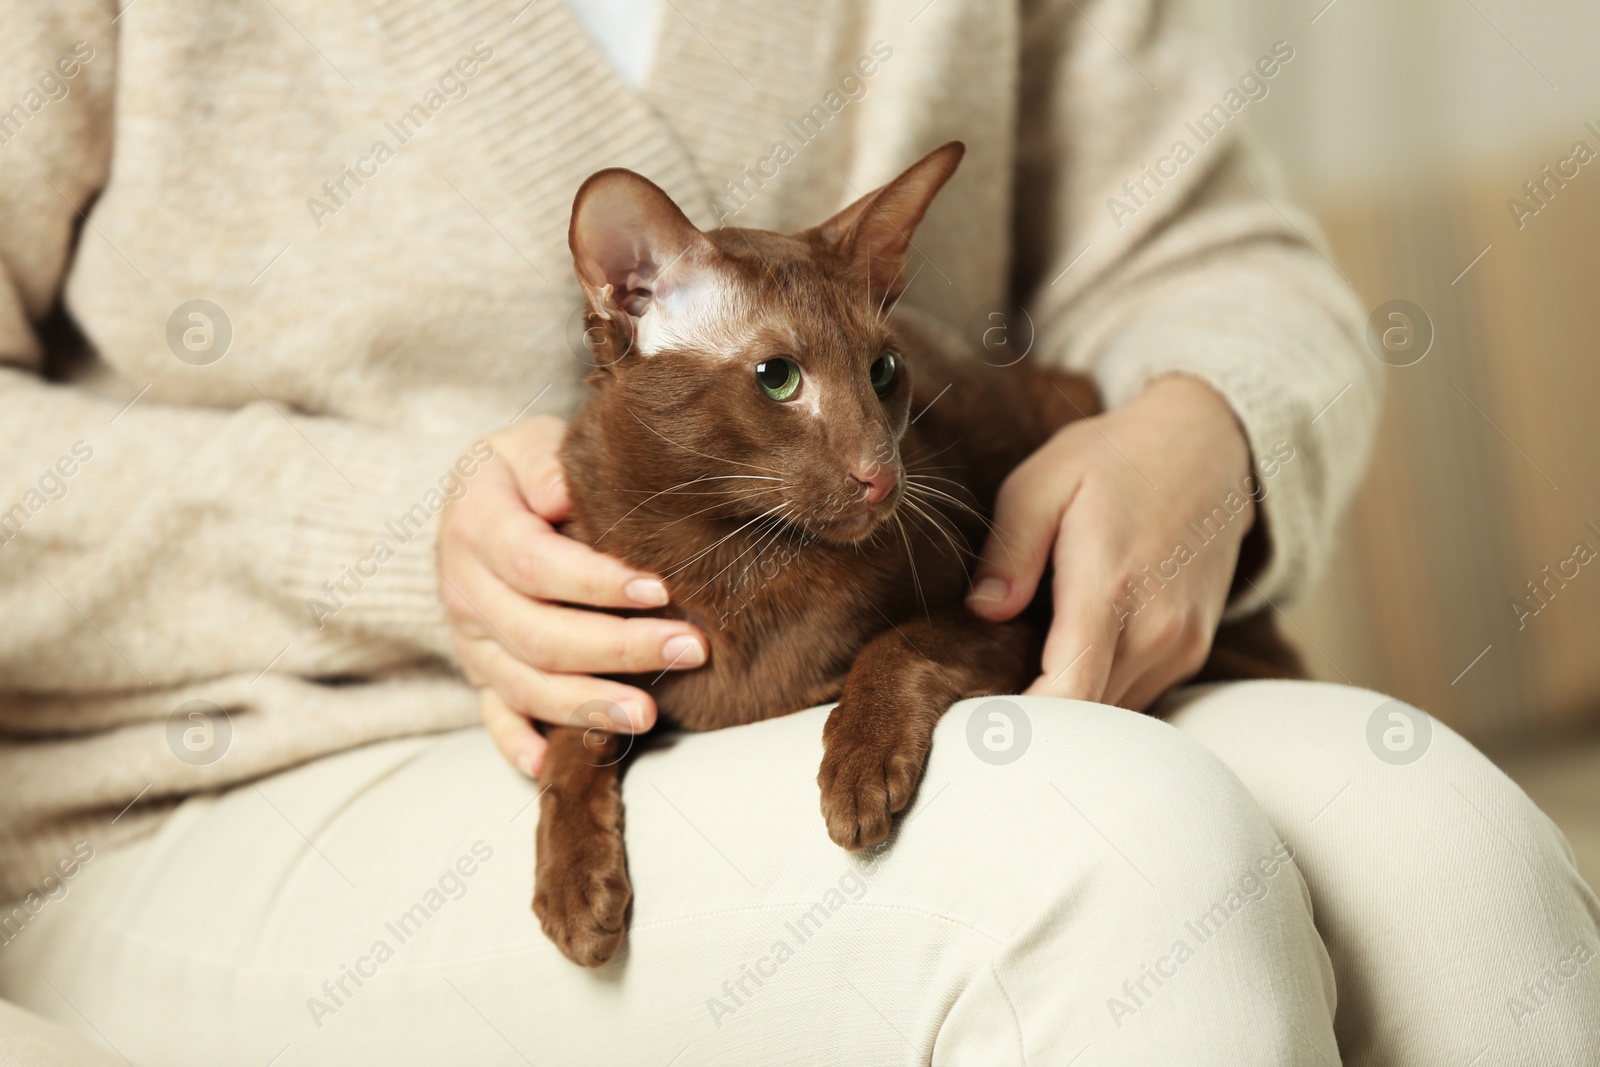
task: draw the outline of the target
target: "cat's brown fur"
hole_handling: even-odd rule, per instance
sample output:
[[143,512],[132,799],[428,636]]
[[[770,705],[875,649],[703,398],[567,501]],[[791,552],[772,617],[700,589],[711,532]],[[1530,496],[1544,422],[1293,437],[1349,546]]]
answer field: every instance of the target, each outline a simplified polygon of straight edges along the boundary
[[[560,454],[576,509],[569,533],[667,581],[673,601],[660,614],[691,620],[710,638],[709,661],[698,669],[627,678],[652,692],[664,721],[697,731],[750,722],[839,699],[826,724],[819,781],[825,829],[839,845],[853,850],[883,841],[920,780],[935,724],[951,702],[976,695],[1017,692],[1038,675],[1042,633],[1030,620],[987,623],[963,609],[972,552],[983,542],[987,514],[1003,477],[1061,426],[1099,410],[1094,388],[1081,378],[1024,364],[995,368],[952,346],[947,335],[908,314],[885,314],[898,294],[911,233],[963,152],[951,143],[820,226],[792,236],[738,228],[699,233],[660,190],[631,171],[603,171],[587,181],[576,198],[570,238],[580,280],[590,296],[596,394],[570,425]],[[575,962],[595,967],[614,956],[623,941],[631,897],[624,852],[620,773],[626,741],[585,723],[550,729],[538,839],[535,909],[551,939]],[[800,364],[807,403],[773,401],[759,391],[754,365],[781,356]],[[885,350],[900,354],[899,372],[880,398],[868,370]],[[1214,665],[1212,676],[1281,673],[1257,656]]]

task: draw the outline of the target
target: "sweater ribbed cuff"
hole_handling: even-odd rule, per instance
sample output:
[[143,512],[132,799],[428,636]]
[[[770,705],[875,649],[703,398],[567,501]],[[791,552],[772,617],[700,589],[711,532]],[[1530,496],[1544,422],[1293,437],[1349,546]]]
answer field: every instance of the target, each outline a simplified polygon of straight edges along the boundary
[[349,433],[355,440],[324,443],[322,449],[330,458],[300,490],[267,539],[275,567],[295,608],[324,639],[370,642],[374,638],[453,660],[454,650],[447,617],[438,593],[435,548],[440,514],[449,498],[471,492],[478,471],[474,465],[456,465],[471,443],[457,438],[423,438],[362,430]]
[[[1257,497],[1257,525],[1265,531],[1267,550],[1258,570],[1236,589],[1223,616],[1229,620],[1249,615],[1269,602],[1282,608],[1311,587],[1322,562],[1317,548],[1328,540],[1316,520],[1325,511],[1308,451],[1315,447],[1306,434],[1307,416],[1303,399],[1283,387],[1264,369],[1273,366],[1274,353],[1260,349],[1258,342],[1221,330],[1200,331],[1180,320],[1163,316],[1138,324],[1121,336],[1101,362],[1096,376],[1108,408],[1122,405],[1140,393],[1151,381],[1172,374],[1183,374],[1207,383],[1225,399],[1243,428],[1250,448],[1252,470],[1234,486],[1241,496],[1253,492]],[[1214,505],[1227,513],[1226,501],[1219,498]]]

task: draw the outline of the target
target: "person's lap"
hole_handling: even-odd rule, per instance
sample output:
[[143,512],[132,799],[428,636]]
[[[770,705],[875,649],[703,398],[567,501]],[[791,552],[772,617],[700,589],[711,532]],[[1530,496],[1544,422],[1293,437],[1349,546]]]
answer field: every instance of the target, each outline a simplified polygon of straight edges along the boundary
[[[1339,1031],[1348,1062],[1377,1063],[1412,1039],[1505,1051],[1481,1062],[1573,1062],[1574,1011],[1597,999],[1593,967],[1508,1031],[1493,1020],[1524,980],[1523,960],[1555,960],[1577,936],[1595,943],[1593,900],[1559,864],[1559,837],[1533,811],[1518,829],[1515,791],[1453,735],[1436,728],[1429,756],[1406,768],[1381,763],[1365,748],[1365,717],[1383,698],[1333,687],[1260,684],[1189,695],[1170,726],[1112,708],[1017,698],[1033,734],[1020,758],[1005,764],[983,744],[983,700],[958,705],[941,726],[924,784],[888,847],[869,857],[846,854],[828,842],[815,797],[822,710],[715,734],[682,736],[642,754],[625,777],[634,913],[627,953],[599,972],[577,969],[544,940],[529,909],[536,787],[505,766],[478,730],[374,745],[183,806],[151,841],[101,855],[0,954],[0,994],[113,1046],[134,1062],[280,1064],[332,1062],[883,1063],[1137,1063],[1236,1054],[1281,1063],[1333,1062],[1332,987],[1298,867],[1274,861],[1281,833],[1305,872],[1340,983]],[[1448,975],[1448,940],[1506,969],[1467,983]],[[1439,774],[1499,824],[1468,824],[1438,805]],[[1480,889],[1453,900],[1415,899],[1471,865]],[[1442,1019],[1474,1019],[1481,1033],[1443,1033]],[[1551,901],[1537,917],[1505,912],[1536,899]],[[1190,737],[1222,754],[1246,788]],[[1390,827],[1395,849],[1362,830]]]
[[[1600,905],[1579,874],[1565,837],[1513,782],[1454,731],[1380,694],[1344,686],[1263,683],[1178,692],[1163,711],[1170,722],[1219,756],[1244,782],[1273,826],[1295,849],[1296,862],[1311,890],[1318,928],[1333,961],[1339,1002],[1336,1027],[1345,1064],[1579,1064],[1600,1062],[1600,966],[1564,965],[1579,944],[1600,956]],[[1554,968],[1573,971],[1552,984],[1544,977]]]

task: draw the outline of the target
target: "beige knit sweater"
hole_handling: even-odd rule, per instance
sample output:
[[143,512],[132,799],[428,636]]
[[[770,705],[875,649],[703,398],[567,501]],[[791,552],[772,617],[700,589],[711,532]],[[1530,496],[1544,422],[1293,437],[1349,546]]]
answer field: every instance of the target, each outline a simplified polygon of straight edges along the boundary
[[[625,164],[664,185],[697,221],[793,230],[817,221],[947,138],[967,141],[967,160],[917,236],[926,261],[906,300],[961,329],[987,301],[1014,296],[1037,327],[1032,357],[1089,369],[1116,404],[1154,375],[1183,370],[1210,381],[1232,402],[1259,456],[1285,441],[1295,450],[1264,505],[1274,551],[1256,585],[1277,602],[1307,587],[1362,464],[1377,405],[1376,363],[1361,352],[1359,306],[1240,137],[1240,115],[1299,73],[1293,41],[1231,60],[1164,0],[831,0],[818,4],[677,0],[662,8],[654,69],[641,92],[621,81],[560,0],[142,1],[0,0],[0,719],[0,896],[24,892],[81,838],[99,845],[148,828],[179,799],[375,739],[472,723],[476,701],[457,673],[432,567],[433,520],[447,493],[471,488],[450,466],[474,439],[528,412],[570,414],[585,395],[569,329],[580,300],[564,238],[574,188],[596,168]],[[184,759],[186,731],[229,732],[224,752]],[[228,711],[226,723],[190,718],[190,700]]]

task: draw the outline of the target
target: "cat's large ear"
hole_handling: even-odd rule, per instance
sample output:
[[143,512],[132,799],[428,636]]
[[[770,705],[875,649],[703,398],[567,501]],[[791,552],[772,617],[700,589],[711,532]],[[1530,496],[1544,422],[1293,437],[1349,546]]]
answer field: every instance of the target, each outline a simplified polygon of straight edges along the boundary
[[904,272],[906,253],[911,244],[912,235],[935,195],[953,174],[965,153],[965,144],[953,140],[932,151],[887,184],[868,193],[811,231],[849,256],[854,266],[866,275],[873,300],[880,302],[898,295],[905,283]]
[[576,193],[569,229],[569,242],[576,273],[595,313],[618,326],[625,346],[632,343],[637,320],[655,300],[663,299],[696,268],[706,266],[716,251],[714,244],[687,218],[667,193],[643,176],[624,168],[610,168],[591,175]]

